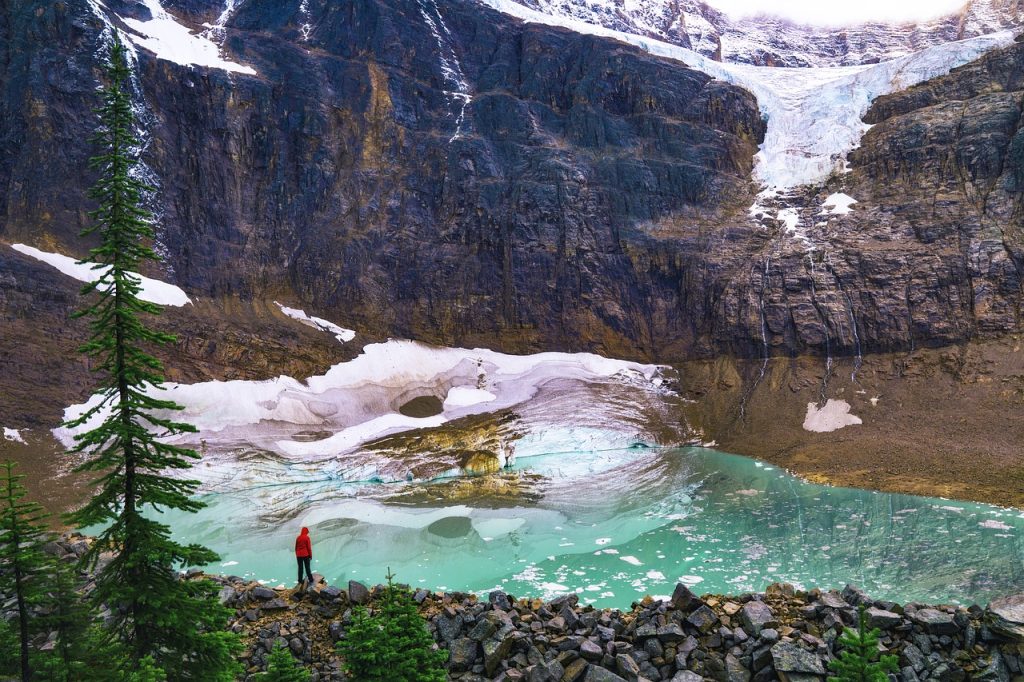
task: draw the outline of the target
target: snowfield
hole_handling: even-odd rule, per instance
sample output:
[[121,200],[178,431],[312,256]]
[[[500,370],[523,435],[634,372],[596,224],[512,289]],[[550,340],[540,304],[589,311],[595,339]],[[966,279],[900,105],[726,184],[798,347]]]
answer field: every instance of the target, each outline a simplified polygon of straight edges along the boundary
[[341,327],[322,318],[310,316],[302,310],[285,306],[276,301],[274,301],[283,314],[306,325],[331,334],[341,343],[346,343],[353,340],[355,336],[355,331]]
[[[45,252],[30,246],[18,243],[12,245],[12,249],[48,264],[68,276],[83,282],[93,282],[99,279],[102,271],[96,268],[97,264],[89,262],[79,262],[77,259],[56,253]],[[136,273],[130,273],[140,280],[141,289],[138,296],[143,300],[162,305],[179,307],[193,303],[182,289],[172,284],[142,276]]]
[[775,68],[716,62],[688,49],[653,39],[620,32],[574,19],[537,12],[511,0],[479,0],[490,7],[528,22],[563,27],[582,33],[613,38],[636,46],[654,55],[676,60],[716,78],[743,87],[754,94],[767,121],[765,140],[756,156],[755,179],[766,189],[784,190],[823,182],[834,172],[843,172],[847,153],[857,147],[862,136],[871,127],[860,120],[873,100],[882,95],[905,89],[920,82],[945,74],[993,49],[1010,45],[1014,37],[1011,30],[931,47],[900,58],[871,65],[827,68]]
[[[221,58],[219,46],[205,35],[193,33],[190,29],[180,23],[163,8],[159,0],[141,0],[152,16],[148,22],[130,18],[123,18],[124,23],[133,31],[127,35],[133,43],[150,51],[161,59],[188,66],[198,66],[222,69],[226,71],[252,75],[257,74],[253,68]],[[216,26],[211,27],[211,32],[215,34],[218,28],[223,33],[222,21],[226,21],[234,6],[234,2],[230,2],[228,7],[222,15]]]

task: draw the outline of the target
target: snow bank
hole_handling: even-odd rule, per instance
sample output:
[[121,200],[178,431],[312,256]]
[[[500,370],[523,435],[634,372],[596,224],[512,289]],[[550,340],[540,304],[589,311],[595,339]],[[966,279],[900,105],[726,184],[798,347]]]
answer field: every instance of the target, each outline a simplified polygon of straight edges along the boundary
[[850,213],[852,204],[858,203],[857,201],[844,193],[833,193],[827,197],[823,203],[823,210],[820,215],[845,215]]
[[7,427],[3,427],[3,436],[5,440],[25,444],[25,441],[21,435],[19,430]]
[[[20,243],[11,245],[13,249],[48,264],[68,276],[83,282],[93,282],[100,278],[103,270],[95,269],[96,263],[80,262],[73,258],[61,254],[46,252]],[[174,285],[142,276],[136,273],[130,273],[140,280],[139,299],[162,305],[179,307],[193,303],[182,289]]]
[[290,317],[297,320],[306,325],[334,335],[339,342],[344,343],[354,340],[355,335],[355,331],[347,329],[321,318],[310,316],[302,310],[288,307],[274,301],[274,302],[286,316]]
[[[497,410],[524,402],[535,395],[543,385],[553,380],[611,381],[659,390],[657,379],[663,367],[609,359],[591,354],[545,353],[523,356],[508,355],[484,349],[438,348],[416,342],[393,340],[366,346],[358,358],[333,366],[327,373],[301,381],[283,376],[267,381],[216,381],[187,385],[166,383],[157,393],[184,406],[184,410],[167,416],[196,425],[204,439],[220,434],[221,441],[237,436],[253,443],[262,437],[274,452],[298,459],[335,457],[378,437],[417,428],[434,427],[461,416]],[[443,414],[425,418],[408,417],[397,412],[409,399],[423,395],[446,395]],[[316,427],[333,431],[329,437],[311,441],[298,438],[280,438],[292,427]],[[57,428],[53,434],[66,445],[72,442],[75,435],[96,426],[104,417],[102,410],[88,423],[76,429]],[[65,420],[72,420],[102,401],[97,393],[86,403],[65,409]]]
[[846,401],[833,399],[829,399],[824,406],[820,408],[813,402],[808,403],[806,416],[802,427],[807,431],[821,433],[834,431],[850,425],[858,425],[863,423],[860,418],[850,413],[851,406]]
[[578,32],[612,38],[635,45],[654,55],[674,59],[716,78],[744,87],[756,96],[762,113],[767,117],[767,133],[756,159],[755,177],[764,187],[783,189],[823,182],[831,173],[845,170],[845,158],[869,128],[861,119],[874,99],[946,73],[992,49],[1013,43],[1013,32],[1007,31],[934,46],[906,56],[872,65],[824,68],[777,68],[715,62],[691,50],[653,39],[620,32],[574,19],[544,14],[530,9],[512,0],[480,0],[490,7],[528,22],[565,27]]
[[142,4],[148,9],[152,17],[148,22],[130,18],[122,18],[123,22],[135,33],[128,35],[132,42],[154,53],[158,58],[188,66],[198,66],[223,69],[224,71],[255,75],[256,71],[250,67],[223,59],[220,54],[220,48],[205,35],[193,33],[190,29],[180,23],[162,7],[160,0],[141,0]]

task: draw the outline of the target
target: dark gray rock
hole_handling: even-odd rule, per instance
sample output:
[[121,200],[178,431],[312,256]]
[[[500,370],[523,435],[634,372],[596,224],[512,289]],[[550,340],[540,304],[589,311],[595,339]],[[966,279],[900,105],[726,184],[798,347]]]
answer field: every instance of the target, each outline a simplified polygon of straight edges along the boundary
[[952,615],[932,608],[926,608],[912,612],[909,616],[911,620],[924,628],[929,634],[938,635],[946,635],[955,634],[959,631]]
[[368,603],[370,599],[370,593],[368,587],[357,581],[349,581],[348,586],[348,591],[349,599],[353,604],[360,605],[364,605]]
[[706,633],[716,626],[719,621],[718,616],[708,607],[703,604],[687,617],[686,621],[701,632]]
[[816,675],[825,675],[825,669],[824,664],[818,656],[806,650],[791,642],[779,642],[772,647],[771,652],[774,666],[777,672],[796,673],[802,673]]
[[472,639],[466,638],[459,638],[452,642],[449,647],[449,670],[455,672],[468,671],[473,665],[480,654],[480,645]]
[[775,618],[773,613],[768,605],[760,601],[754,600],[743,605],[740,612],[740,618],[746,631],[755,635],[759,634],[764,628],[775,625]]
[[872,628],[878,628],[884,630],[888,630],[897,626],[903,622],[901,616],[893,612],[873,607],[870,607],[865,610],[868,617],[869,626]]
[[627,682],[626,679],[602,667],[591,665],[587,669],[586,674],[584,678],[584,682]]

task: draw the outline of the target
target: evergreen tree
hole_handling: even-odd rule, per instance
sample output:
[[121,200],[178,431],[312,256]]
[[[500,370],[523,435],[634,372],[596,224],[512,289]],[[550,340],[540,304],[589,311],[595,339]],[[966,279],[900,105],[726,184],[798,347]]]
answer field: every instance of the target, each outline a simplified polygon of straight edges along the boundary
[[8,622],[0,617],[0,678],[18,674],[20,662],[19,651],[19,639]]
[[30,610],[43,602],[44,596],[42,579],[47,565],[47,558],[41,548],[48,538],[48,533],[42,522],[47,516],[37,503],[25,501],[26,492],[20,481],[25,477],[14,473],[14,462],[6,461],[0,467],[0,550],[0,591],[13,595],[16,603],[17,617],[17,633],[19,641],[19,673],[23,682],[28,682],[32,677],[30,638],[39,628],[30,616]]
[[878,628],[869,629],[866,608],[862,603],[859,608],[857,630],[846,628],[838,640],[843,649],[838,658],[829,663],[829,667],[836,675],[829,677],[840,682],[886,682],[888,678],[887,672],[898,672],[898,656],[886,655],[879,657],[878,643],[881,632]]
[[445,682],[447,676],[443,667],[446,656],[434,647],[434,642],[408,589],[394,583],[394,575],[388,570],[386,585],[375,612],[371,614],[361,607],[356,609],[352,625],[338,647],[345,661],[347,671],[356,679],[367,682]]
[[39,618],[43,631],[56,633],[56,643],[53,651],[39,657],[39,663],[35,667],[38,678],[56,682],[67,682],[88,678],[90,669],[106,667],[117,653],[97,638],[93,624],[93,612],[80,592],[82,585],[75,565],[51,556],[48,565],[47,613]]
[[159,306],[139,299],[141,280],[135,273],[143,261],[158,260],[150,245],[153,235],[149,214],[141,205],[142,195],[150,189],[136,177],[134,121],[125,48],[114,35],[99,112],[100,125],[94,140],[101,152],[90,161],[100,176],[90,194],[100,205],[91,215],[95,223],[82,234],[99,236],[99,245],[89,252],[101,275],[83,288],[83,295],[92,295],[92,305],[76,315],[89,317],[90,338],[80,351],[95,360],[94,370],[100,373],[100,402],[66,425],[75,428],[98,419],[102,423],[79,436],[72,452],[87,458],[78,470],[97,474],[97,494],[70,518],[74,524],[104,528],[83,559],[83,568],[94,569],[101,552],[113,551],[113,559],[97,573],[94,600],[110,606],[114,613],[110,634],[126,645],[128,670],[139,670],[147,655],[173,679],[228,680],[237,665],[232,656],[239,646],[236,638],[222,631],[229,613],[213,598],[215,589],[209,583],[180,580],[175,567],[209,563],[218,557],[203,546],[174,543],[167,526],[143,515],[169,508],[193,513],[203,505],[191,498],[198,482],[167,476],[166,471],[189,469],[196,452],[162,442],[161,438],[195,429],[165,416],[180,406],[154,396],[163,380],[161,363],[143,348],[173,342],[174,336],[149,329],[140,317],[159,313]]
[[283,646],[275,646],[269,656],[267,671],[259,677],[260,682],[309,682],[311,677],[308,671],[298,664],[288,649]]

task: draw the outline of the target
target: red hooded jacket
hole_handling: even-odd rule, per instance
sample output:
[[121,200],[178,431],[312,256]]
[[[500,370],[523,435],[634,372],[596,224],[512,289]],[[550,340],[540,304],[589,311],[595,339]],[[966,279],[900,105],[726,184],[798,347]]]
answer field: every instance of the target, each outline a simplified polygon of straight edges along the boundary
[[295,545],[295,553],[297,557],[312,557],[311,542],[309,535],[309,531],[307,527],[303,527],[300,535],[296,538]]

